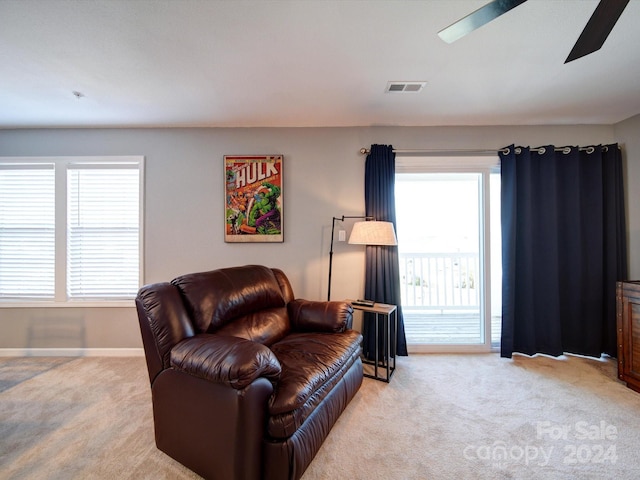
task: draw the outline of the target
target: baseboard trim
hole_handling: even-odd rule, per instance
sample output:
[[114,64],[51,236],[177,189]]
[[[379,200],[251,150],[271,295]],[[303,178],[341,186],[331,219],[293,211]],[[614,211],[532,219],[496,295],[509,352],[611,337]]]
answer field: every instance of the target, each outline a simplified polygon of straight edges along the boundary
[[0,348],[0,357],[26,357],[49,356],[88,357],[119,357],[144,356],[144,352],[143,348]]

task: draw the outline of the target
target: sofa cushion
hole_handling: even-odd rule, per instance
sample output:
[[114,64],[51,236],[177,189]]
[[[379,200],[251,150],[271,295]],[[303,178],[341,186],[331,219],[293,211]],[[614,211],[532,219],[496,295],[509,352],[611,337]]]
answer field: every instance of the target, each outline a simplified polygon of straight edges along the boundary
[[286,307],[278,307],[259,311],[240,317],[218,329],[215,333],[222,335],[229,335],[239,337],[269,346],[283,338],[289,331],[289,327],[290,323]]
[[[278,281],[272,270],[268,267],[253,265],[239,267],[227,268],[207,272],[188,274],[174,279],[171,283],[180,289],[182,295],[192,315],[193,322],[198,333],[208,332],[212,333],[232,321],[259,311],[286,306],[284,296]],[[287,316],[278,320],[286,323],[279,326],[279,330],[289,329]]]
[[271,347],[282,368],[281,374],[269,404],[268,435],[276,439],[282,439],[291,436],[322,401],[331,389],[342,377],[360,355],[362,335],[358,332],[351,329],[341,333],[292,333]]

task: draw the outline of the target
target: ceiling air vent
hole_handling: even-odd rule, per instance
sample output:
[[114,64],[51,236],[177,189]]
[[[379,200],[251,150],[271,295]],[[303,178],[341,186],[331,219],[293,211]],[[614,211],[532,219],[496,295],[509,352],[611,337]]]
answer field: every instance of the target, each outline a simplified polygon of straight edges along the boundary
[[389,81],[387,85],[385,92],[395,92],[416,93],[421,91],[426,84],[426,81],[419,81],[403,82]]

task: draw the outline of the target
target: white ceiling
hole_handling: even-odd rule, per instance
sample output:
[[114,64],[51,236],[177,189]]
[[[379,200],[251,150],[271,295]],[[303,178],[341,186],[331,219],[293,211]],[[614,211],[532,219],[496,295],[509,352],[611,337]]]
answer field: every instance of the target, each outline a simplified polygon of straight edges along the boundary
[[[488,2],[484,0],[0,0],[0,128],[38,127],[189,126],[385,126],[581,124],[612,124],[640,113],[640,0],[631,1],[601,50],[565,65],[564,61],[599,1],[595,0],[530,0],[451,45],[444,43],[436,32]],[[388,81],[427,81],[426,87],[419,93],[384,93]],[[72,92],[81,92],[85,97],[77,99]]]

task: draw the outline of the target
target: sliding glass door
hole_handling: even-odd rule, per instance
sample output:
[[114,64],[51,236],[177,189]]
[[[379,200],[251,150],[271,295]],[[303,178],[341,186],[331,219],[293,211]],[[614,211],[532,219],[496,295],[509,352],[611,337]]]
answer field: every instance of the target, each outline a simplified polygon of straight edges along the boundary
[[499,173],[491,174],[491,165],[474,165],[463,168],[457,163],[456,168],[431,165],[433,159],[424,160],[419,169],[413,158],[413,168],[407,168],[406,162],[400,160],[396,180],[396,208],[399,249],[402,303],[407,341],[411,351],[455,350],[459,351],[488,350],[499,342],[500,320]]

